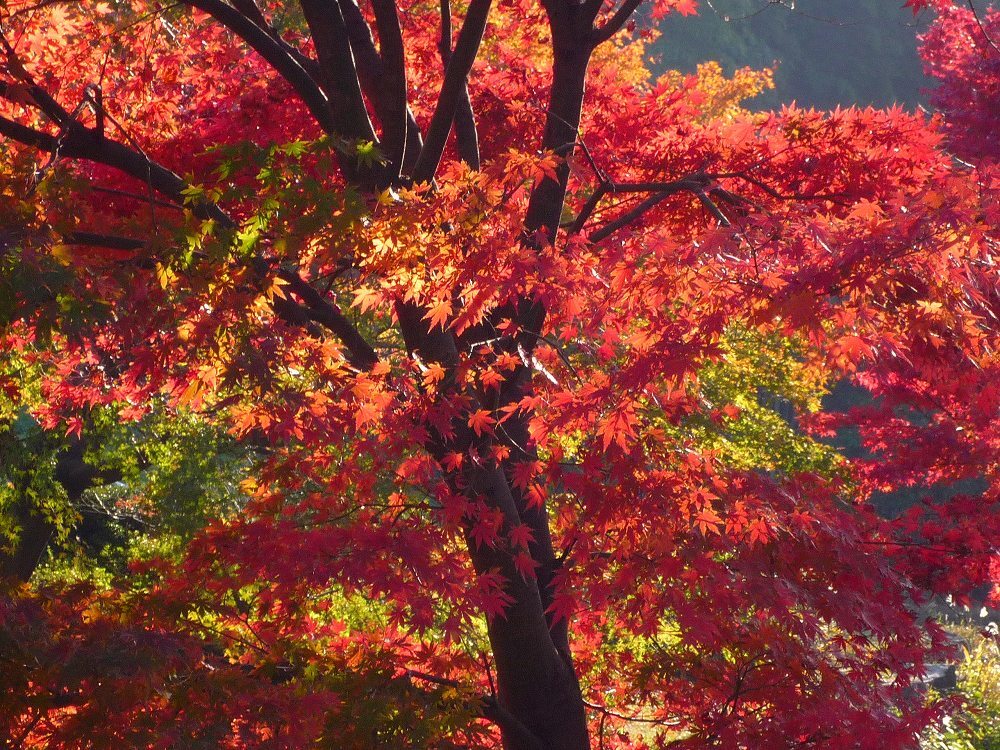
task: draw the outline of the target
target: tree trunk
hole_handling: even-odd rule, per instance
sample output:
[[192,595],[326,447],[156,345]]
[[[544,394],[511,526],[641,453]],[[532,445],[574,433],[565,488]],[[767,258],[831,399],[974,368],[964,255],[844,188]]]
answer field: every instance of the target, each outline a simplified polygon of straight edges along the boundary
[[[17,542],[11,551],[0,548],[0,580],[27,582],[39,565],[55,531],[53,523],[41,515],[26,495],[16,501],[12,513],[19,528]],[[84,445],[82,441],[76,440],[58,455],[55,470],[55,478],[62,486],[70,503],[76,503],[87,489],[94,487],[97,481],[118,481],[118,472],[100,471],[84,461]]]
[[[508,483],[503,471],[498,469],[494,484],[487,490],[490,497],[508,516],[506,506],[511,507],[516,521],[531,526],[535,539],[530,551],[539,568],[537,581],[525,581],[508,560],[491,559],[490,550],[477,549],[470,539],[469,550],[478,571],[499,568],[509,582],[506,591],[515,599],[503,617],[495,617],[489,624],[489,635],[496,665],[499,702],[531,735],[500,722],[505,750],[589,750],[585,708],[569,648],[567,622],[554,623],[546,611],[552,600],[551,582],[559,564],[552,547],[547,509],[529,506]],[[569,157],[577,140],[591,46],[585,42],[561,44],[563,34],[554,29],[555,49],[553,76],[543,147]],[[550,242],[555,240],[562,213],[569,173],[569,165],[562,161],[556,169],[557,180],[543,180],[531,196],[525,222],[528,243],[534,242],[533,233],[543,230]],[[530,300],[521,300],[517,315],[523,331],[517,344],[531,352],[545,319],[544,307]],[[522,367],[504,387],[500,400],[508,404],[520,398],[530,381],[530,372]],[[507,422],[507,432],[522,445],[527,445],[527,418]]]
[[[478,574],[497,569],[506,579],[504,590],[513,600],[503,614],[492,618],[487,625],[496,670],[499,706],[513,720],[499,721],[506,750],[586,750],[589,746],[585,709],[568,647],[565,627],[554,628],[546,614],[546,603],[551,600],[551,591],[540,589],[541,576],[535,580],[525,579],[515,568],[511,554],[507,550],[486,545],[479,546],[469,537],[466,543]],[[470,489],[485,496],[503,512],[508,525],[523,522],[516,500],[502,468],[477,470],[469,479],[476,484]],[[541,570],[551,570],[557,563],[548,544],[548,557],[533,551]]]

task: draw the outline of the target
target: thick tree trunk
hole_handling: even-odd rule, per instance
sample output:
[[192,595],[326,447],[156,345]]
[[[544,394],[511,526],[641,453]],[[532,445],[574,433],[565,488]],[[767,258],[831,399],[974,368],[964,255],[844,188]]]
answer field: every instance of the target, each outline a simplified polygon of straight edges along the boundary
[[[11,551],[0,548],[0,580],[27,582],[39,565],[55,531],[55,526],[35,509],[26,495],[16,502],[12,513],[19,528],[17,543]],[[55,471],[55,478],[62,485],[70,502],[76,503],[86,490],[94,486],[98,480],[109,482],[118,480],[118,472],[100,471],[84,461],[84,444],[78,440],[58,455]]]
[[[496,670],[499,706],[512,717],[513,722],[500,721],[506,750],[586,750],[589,746],[584,705],[567,644],[563,646],[566,632],[564,628],[553,629],[545,611],[551,592],[540,588],[541,579],[526,579],[516,570],[510,553],[504,549],[480,545],[469,537],[467,545],[477,572],[499,571],[507,581],[503,591],[513,599],[503,614],[490,619],[488,630]],[[485,496],[503,512],[508,525],[525,522],[502,468],[477,470],[468,479],[475,484],[470,489]],[[549,544],[549,557],[536,560],[543,569],[551,569],[556,563]]]
[[[586,75],[592,50],[589,44],[582,43],[560,42],[561,34],[554,34],[556,41],[554,46],[553,79],[542,147],[554,151],[563,157],[572,155],[577,140],[584,96]],[[566,162],[561,162],[556,169],[557,180],[547,179],[542,181],[531,195],[524,224],[529,232],[544,228],[550,240],[554,240],[561,218],[570,168]]]
[[505,750],[588,750],[589,742],[585,710],[576,674],[568,654],[560,654],[546,633],[539,632],[539,618],[544,625],[545,619],[537,603],[537,588],[533,591],[520,580],[506,589],[516,599],[504,617],[495,617],[489,626],[489,635],[495,661],[500,705],[530,732],[530,736],[520,732],[518,727],[500,722]]
[[[551,582],[559,564],[552,547],[547,509],[530,506],[511,488],[501,469],[488,495],[507,513],[505,505],[509,505],[516,520],[531,526],[535,540],[530,551],[539,568],[537,581],[525,581],[507,560],[490,559],[489,551],[477,549],[471,540],[468,547],[478,570],[499,568],[509,582],[507,592],[515,599],[504,617],[496,617],[489,623],[489,635],[495,659],[500,705],[531,733],[528,737],[501,724],[505,750],[588,750],[589,742],[585,708],[570,653],[566,621],[554,623],[546,611],[552,600]],[[553,78],[543,146],[567,157],[573,150],[577,139],[591,46],[562,38],[563,34],[554,29],[556,39]],[[557,180],[544,180],[531,196],[525,223],[530,244],[536,231],[543,230],[550,242],[555,239],[563,209],[569,170],[565,161],[556,168]],[[516,345],[530,352],[544,321],[544,308],[528,299],[519,304],[518,318],[523,330]],[[500,400],[508,404],[519,399],[530,380],[530,373],[522,368],[504,387]],[[508,434],[522,446],[527,445],[527,419],[506,425]]]
[[14,505],[10,512],[18,527],[18,535],[16,543],[12,549],[0,548],[0,582],[27,582],[40,562],[54,530],[53,524],[36,512],[27,498],[20,498]]

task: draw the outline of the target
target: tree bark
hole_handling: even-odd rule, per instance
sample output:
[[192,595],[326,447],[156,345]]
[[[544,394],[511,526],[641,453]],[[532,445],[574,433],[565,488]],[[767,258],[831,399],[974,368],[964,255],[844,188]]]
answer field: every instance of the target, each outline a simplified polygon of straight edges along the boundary
[[[55,531],[54,525],[34,508],[27,496],[18,499],[13,510],[13,514],[19,527],[18,539],[13,549],[6,551],[0,548],[0,580],[27,582],[40,563]],[[77,439],[56,458],[55,477],[66,493],[68,500],[72,503],[79,501],[84,492],[94,486],[100,481],[109,482],[118,480],[117,472],[99,471],[84,460],[84,443]]]
[[[566,621],[555,623],[546,611],[552,600],[551,582],[559,565],[551,541],[547,508],[529,506],[509,485],[501,469],[494,485],[488,485],[491,499],[507,513],[505,505],[509,503],[518,522],[530,525],[536,539],[530,550],[539,567],[536,581],[526,582],[507,560],[491,559],[490,550],[478,549],[470,539],[468,547],[477,571],[499,568],[509,582],[507,592],[515,599],[504,617],[495,617],[489,624],[489,635],[495,659],[500,704],[542,742],[541,746],[553,750],[587,750],[590,746],[584,705],[569,646]],[[585,42],[560,45],[556,43],[551,95],[542,147],[569,156],[577,140],[585,88],[586,75],[592,48]],[[544,179],[532,194],[526,217],[526,242],[534,243],[533,233],[543,231],[550,242],[556,238],[569,176],[569,165],[562,161],[556,169],[557,180]],[[545,312],[542,305],[526,299],[518,303],[518,319],[522,329],[513,346],[531,354],[544,321]],[[531,373],[522,365],[500,392],[502,405],[518,400],[529,386]],[[537,750],[537,745],[501,727],[505,750]],[[523,446],[527,444],[527,417],[506,423],[507,433]],[[553,29],[556,40],[564,36],[557,29]]]

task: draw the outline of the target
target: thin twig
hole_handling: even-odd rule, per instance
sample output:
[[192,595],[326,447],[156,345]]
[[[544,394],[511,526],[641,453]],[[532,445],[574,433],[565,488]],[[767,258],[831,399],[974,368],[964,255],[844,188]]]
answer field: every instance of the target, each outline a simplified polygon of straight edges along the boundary
[[987,42],[995,51],[1000,52],[1000,49],[988,33],[972,0],[967,0],[967,3],[971,11],[976,23]]

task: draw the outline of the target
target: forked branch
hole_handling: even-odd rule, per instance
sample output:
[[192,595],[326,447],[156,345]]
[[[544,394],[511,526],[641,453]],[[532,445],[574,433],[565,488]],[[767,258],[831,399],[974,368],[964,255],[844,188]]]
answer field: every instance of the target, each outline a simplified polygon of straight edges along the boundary
[[453,53],[447,65],[445,76],[424,144],[413,170],[412,177],[415,182],[429,182],[434,178],[463,93],[466,89],[468,76],[477,56],[487,21],[492,0],[472,0],[469,7]]
[[350,138],[378,142],[367,112],[350,43],[345,20],[337,0],[299,0],[316,49],[323,86],[330,98],[336,124],[341,133]]
[[[398,114],[393,108],[393,103],[386,101],[386,91],[383,85],[385,73],[385,64],[377,48],[368,23],[355,0],[338,0],[343,17],[359,80],[366,96],[373,106],[376,115],[385,129],[385,124]],[[406,129],[406,141],[402,156],[401,171],[408,174],[420,151],[423,143],[420,129],[408,105],[405,107]]]
[[643,0],[626,0],[612,16],[604,24],[593,30],[590,41],[594,47],[604,42],[609,40],[624,27]]
[[[476,171],[481,167],[478,137],[478,132],[467,83],[462,89],[454,123],[457,150],[461,159]],[[452,30],[450,0],[440,0],[441,32],[439,43],[439,50],[442,62],[446,70],[452,55]]]
[[[636,221],[665,199],[681,192],[690,192],[704,202],[711,201],[706,192],[714,181],[712,176],[702,173],[696,173],[679,180],[664,182],[630,182],[618,183],[603,179],[585,204],[570,228],[570,233],[579,233],[592,214],[601,199],[607,194],[653,193],[632,209],[589,235],[591,242],[598,242]],[[728,221],[715,206],[714,215],[727,225]]]

